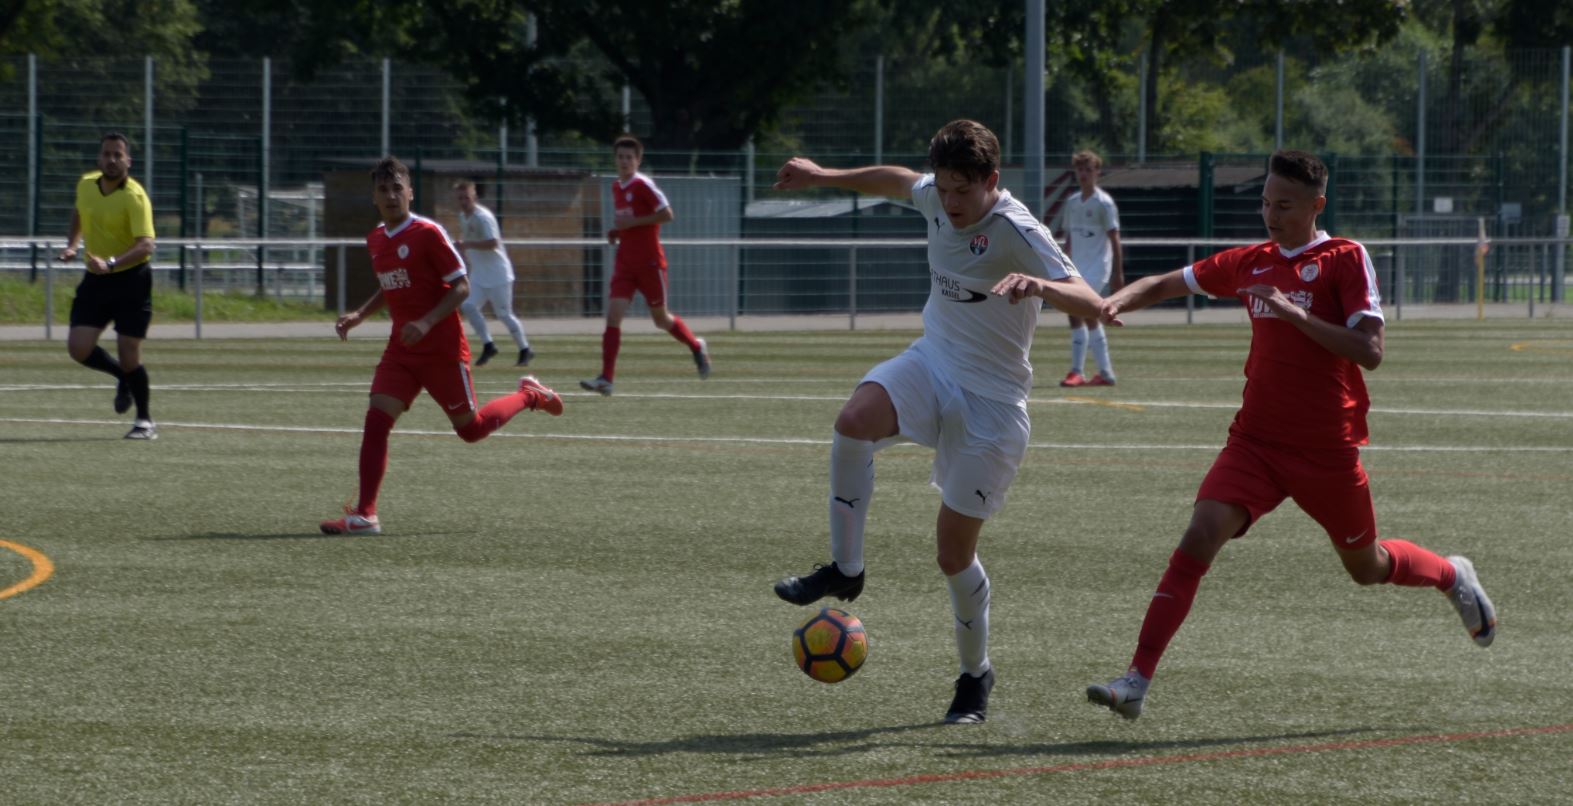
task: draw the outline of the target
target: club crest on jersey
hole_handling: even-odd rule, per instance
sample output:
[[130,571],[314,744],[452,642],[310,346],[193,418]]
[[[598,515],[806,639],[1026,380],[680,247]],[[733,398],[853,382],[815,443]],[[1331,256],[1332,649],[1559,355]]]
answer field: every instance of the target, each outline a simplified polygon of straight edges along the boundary
[[634,197],[633,193],[628,191],[625,195],[625,201],[632,202]]
[[1298,270],[1298,275],[1302,281],[1308,283],[1314,281],[1319,275],[1319,264],[1312,262],[1301,266]]
[[409,248],[407,244],[402,244],[397,247],[396,254],[401,259],[406,259],[409,254]]
[[973,255],[981,255],[986,252],[989,246],[989,240],[986,234],[979,234],[972,239],[969,245],[969,249]]

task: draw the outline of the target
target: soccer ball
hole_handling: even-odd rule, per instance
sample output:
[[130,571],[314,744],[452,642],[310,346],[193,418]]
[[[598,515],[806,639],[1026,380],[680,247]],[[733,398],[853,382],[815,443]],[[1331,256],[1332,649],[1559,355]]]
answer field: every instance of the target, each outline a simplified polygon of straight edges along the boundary
[[825,683],[837,683],[850,677],[860,669],[868,655],[868,638],[861,621],[845,611],[833,608],[823,608],[807,619],[793,632],[792,647],[796,665],[812,678]]

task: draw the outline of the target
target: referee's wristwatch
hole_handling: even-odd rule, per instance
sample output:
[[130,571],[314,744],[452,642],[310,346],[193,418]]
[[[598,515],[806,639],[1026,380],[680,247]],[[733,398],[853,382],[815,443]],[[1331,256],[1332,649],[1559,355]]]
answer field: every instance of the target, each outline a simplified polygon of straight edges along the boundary
[[106,270],[111,272],[115,269],[117,262],[117,257],[111,256],[105,260]]

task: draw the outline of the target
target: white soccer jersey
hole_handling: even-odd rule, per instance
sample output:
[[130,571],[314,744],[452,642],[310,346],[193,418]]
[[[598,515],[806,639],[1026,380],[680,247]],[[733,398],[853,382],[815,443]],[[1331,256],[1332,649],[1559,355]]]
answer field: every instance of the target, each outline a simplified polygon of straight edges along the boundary
[[500,228],[493,213],[485,207],[478,204],[473,214],[467,215],[460,211],[460,240],[467,242],[495,239],[499,242],[494,250],[466,248],[463,256],[469,272],[471,283],[479,287],[497,287],[513,282],[515,278],[509,258],[501,242]]
[[1069,233],[1070,256],[1080,273],[1098,291],[1109,279],[1113,258],[1108,232],[1119,229],[1118,212],[1113,199],[1101,188],[1095,188],[1093,195],[1084,199],[1080,191],[1075,192],[1064,204],[1061,221]]
[[979,222],[961,231],[953,228],[939,199],[932,174],[926,174],[912,186],[912,200],[928,221],[928,254],[932,286],[923,314],[925,348],[941,358],[944,370],[964,389],[986,398],[1013,403],[1025,401],[1031,388],[1032,368],[1028,358],[1042,300],[1034,297],[1012,305],[1007,297],[991,294],[992,287],[1013,271],[1054,280],[1080,276],[1075,267],[1054,242],[1045,226],[1022,204],[1001,188],[999,201]]

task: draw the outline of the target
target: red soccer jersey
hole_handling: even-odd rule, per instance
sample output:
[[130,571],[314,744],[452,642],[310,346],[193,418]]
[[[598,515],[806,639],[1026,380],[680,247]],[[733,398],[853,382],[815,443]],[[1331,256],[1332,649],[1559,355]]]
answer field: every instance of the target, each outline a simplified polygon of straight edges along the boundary
[[[611,187],[615,214],[618,219],[647,216],[669,206],[669,202],[650,177],[637,173],[625,183],[620,180],[614,180]],[[659,237],[659,225],[653,224],[620,230],[620,244],[617,250],[614,269],[638,269],[650,267],[666,267],[667,263]]]
[[1246,380],[1242,404],[1230,430],[1268,442],[1301,447],[1346,447],[1366,444],[1368,436],[1366,422],[1369,400],[1360,367],[1353,361],[1336,355],[1278,317],[1262,302],[1239,291],[1256,284],[1269,284],[1316,318],[1351,328],[1364,316],[1383,318],[1373,265],[1362,244],[1320,234],[1306,246],[1287,252],[1270,242],[1231,249],[1195,263],[1184,270],[1185,282],[1197,293],[1242,299],[1251,317],[1252,341],[1244,372]]
[[463,262],[443,229],[435,222],[413,214],[406,221],[390,231],[382,224],[368,234],[367,245],[372,257],[372,265],[392,320],[392,331],[387,349],[415,356],[469,360],[469,351],[456,310],[432,327],[422,340],[411,346],[405,346],[399,338],[403,325],[427,315],[452,287],[452,283],[465,274]]

